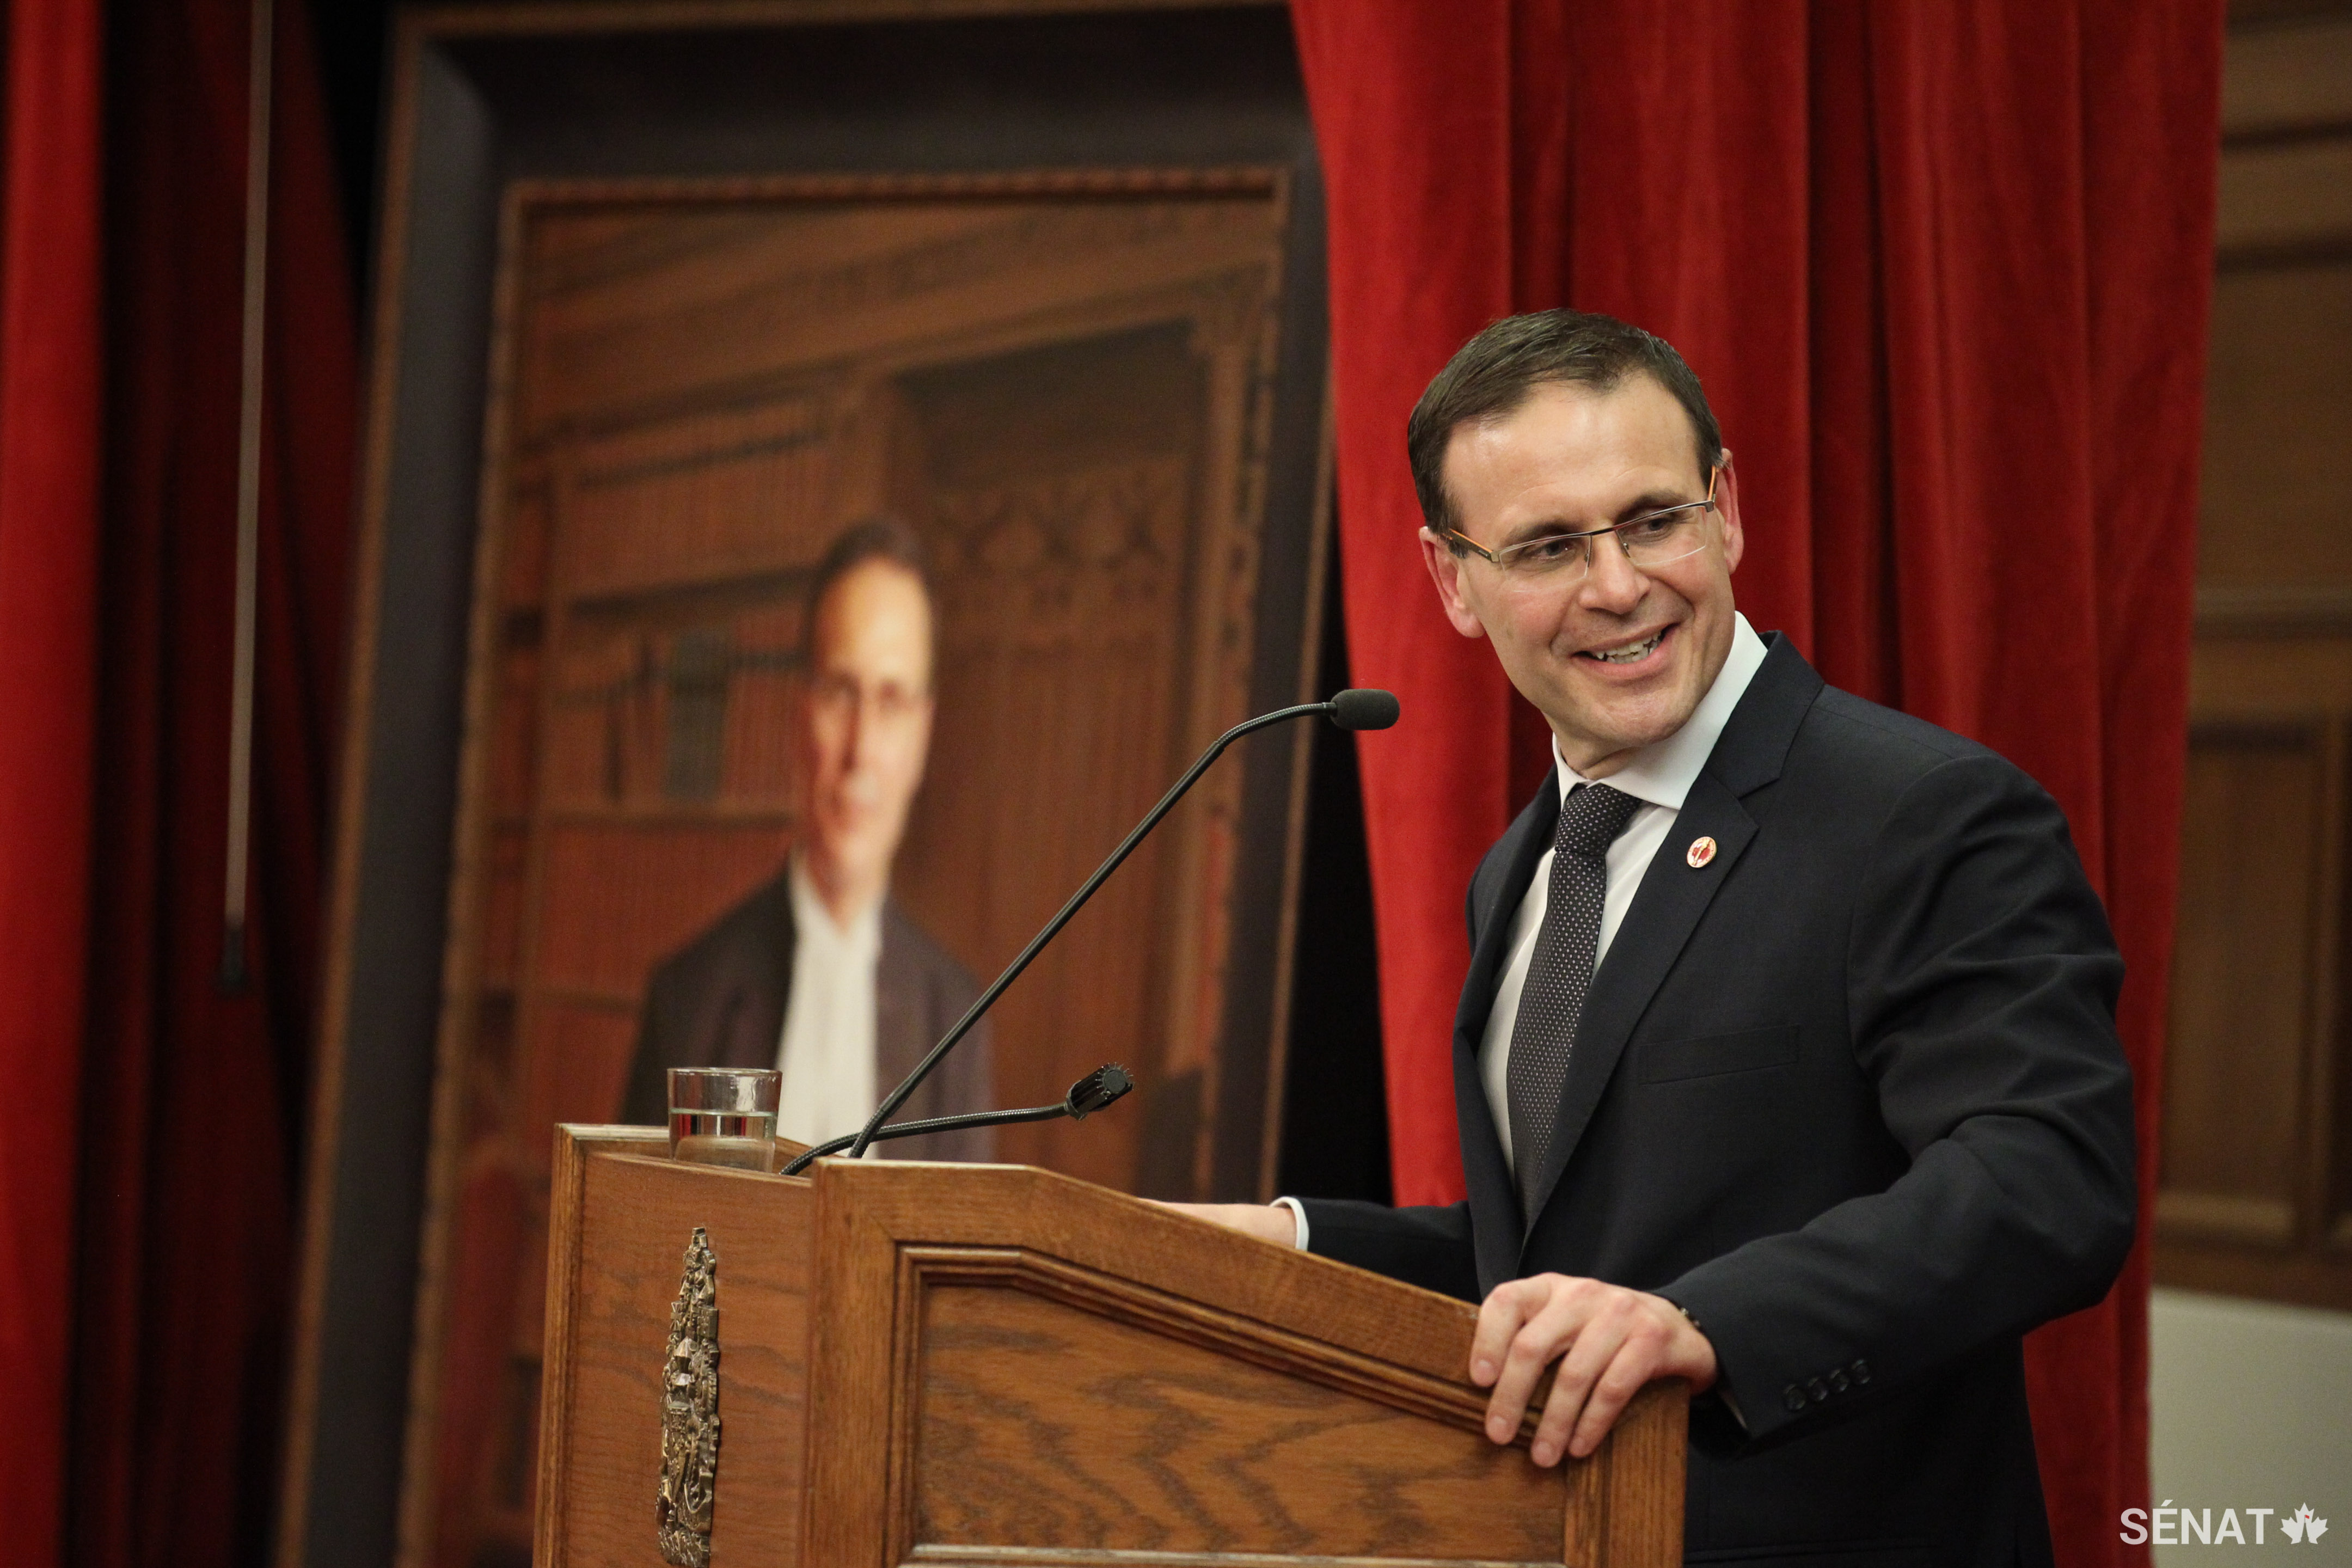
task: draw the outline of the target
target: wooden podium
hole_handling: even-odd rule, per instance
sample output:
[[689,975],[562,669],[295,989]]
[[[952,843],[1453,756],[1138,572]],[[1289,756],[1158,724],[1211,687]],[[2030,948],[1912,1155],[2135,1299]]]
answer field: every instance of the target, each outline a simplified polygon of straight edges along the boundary
[[[1464,1375],[1475,1310],[1461,1302],[1216,1228],[1073,1179],[1025,1167],[824,1162],[810,1180],[673,1163],[654,1129],[560,1127],[552,1197],[535,1562],[541,1568],[662,1564],[656,1518],[665,1474],[665,1404],[716,1403],[716,1475],[700,1507],[710,1568],[1242,1568],[1554,1564],[1670,1568],[1681,1559],[1686,1394],[1680,1383],[1653,1385],[1591,1459],[1538,1470],[1524,1447],[1496,1447],[1482,1436],[1484,1396]],[[704,1305],[716,1305],[716,1380],[677,1341],[697,1230],[707,1239]]]

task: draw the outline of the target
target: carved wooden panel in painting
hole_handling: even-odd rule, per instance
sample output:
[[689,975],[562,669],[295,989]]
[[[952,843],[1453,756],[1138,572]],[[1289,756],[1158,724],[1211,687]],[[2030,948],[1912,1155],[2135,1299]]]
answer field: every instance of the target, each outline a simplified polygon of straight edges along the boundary
[[[424,1321],[428,1385],[412,1452],[435,1476],[433,1561],[456,1566],[526,1529],[551,1126],[610,1121],[621,1106],[649,973],[785,865],[799,810],[790,745],[810,572],[842,527],[885,510],[911,521],[932,559],[938,621],[937,716],[925,784],[892,875],[893,897],[973,975],[992,975],[1203,743],[1247,710],[1286,195],[1276,174],[518,185],[509,198],[500,358],[486,490],[474,742],[457,870],[445,1062],[463,1086],[440,1146],[454,1199]],[[1189,1194],[1204,1165],[1218,1058],[1241,771],[1214,773],[996,1010],[997,1098],[1038,1104],[1107,1058],[1133,1064],[1145,1088],[1131,1115],[1006,1131],[1002,1154],[1117,1186]]]

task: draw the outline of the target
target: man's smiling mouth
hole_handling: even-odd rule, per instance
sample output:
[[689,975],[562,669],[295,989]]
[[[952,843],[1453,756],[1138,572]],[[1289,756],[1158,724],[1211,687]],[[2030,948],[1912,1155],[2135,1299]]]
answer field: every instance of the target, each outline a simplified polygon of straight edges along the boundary
[[1614,664],[1625,664],[1638,661],[1655,648],[1671,627],[1666,627],[1644,641],[1614,650],[1582,650],[1579,656],[1601,662]]

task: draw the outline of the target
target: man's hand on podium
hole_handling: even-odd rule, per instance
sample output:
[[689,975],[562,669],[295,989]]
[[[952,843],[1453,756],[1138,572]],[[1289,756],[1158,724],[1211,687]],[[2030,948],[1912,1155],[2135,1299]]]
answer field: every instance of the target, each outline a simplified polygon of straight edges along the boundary
[[1595,1451],[1632,1397],[1652,1380],[1687,1378],[1694,1394],[1713,1385],[1718,1372],[1714,1348],[1692,1319],[1664,1298],[1585,1278],[1545,1274],[1503,1283],[1482,1305],[1470,1358],[1472,1382],[1491,1388],[1486,1435],[1499,1444],[1516,1436],[1540,1373],[1556,1359],[1560,1366],[1531,1445],[1531,1458],[1539,1467],[1556,1464],[1565,1451],[1583,1458]]
[[1206,1204],[1162,1202],[1158,1205],[1286,1247],[1295,1247],[1297,1243],[1297,1221],[1290,1208],[1277,1205],[1228,1204]]
[[[1585,1458],[1597,1449],[1633,1395],[1651,1381],[1686,1378],[1695,1394],[1713,1385],[1719,1373],[1714,1349],[1694,1321],[1664,1298],[1585,1278],[1543,1274],[1498,1285],[1482,1305],[1471,1351],[1470,1375],[1475,1385],[1491,1388],[1486,1434],[1499,1445],[1514,1440],[1542,1373],[1557,1360],[1560,1364],[1530,1446],[1530,1457],[1538,1467],[1558,1464],[1566,1453]],[[1297,1246],[1297,1223],[1291,1209],[1281,1205],[1160,1203],[1161,1206],[1287,1247]]]

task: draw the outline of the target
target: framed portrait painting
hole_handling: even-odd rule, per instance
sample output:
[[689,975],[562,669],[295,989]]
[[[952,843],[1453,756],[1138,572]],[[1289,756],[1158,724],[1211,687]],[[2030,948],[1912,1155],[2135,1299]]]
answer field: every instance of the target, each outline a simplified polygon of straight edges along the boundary
[[[324,1561],[358,1531],[405,1564],[527,1561],[552,1127],[659,1117],[659,1066],[726,1050],[772,1065],[826,996],[865,994],[875,1070],[837,1083],[791,1079],[813,1132],[872,1100],[1024,943],[1205,743],[1248,713],[1311,695],[1327,531],[1319,190],[1278,7],[794,7],[679,24],[610,7],[415,13],[397,37],[360,641],[284,1560]],[[1125,1064],[1141,1087],[1111,1115],[1003,1130],[992,1153],[1151,1196],[1257,1197],[1272,1180],[1305,781],[1305,734],[1261,738],[1214,771],[992,1012],[979,1093],[1003,1106],[1045,1103],[1101,1062]],[[880,128],[846,155],[843,115]]]

